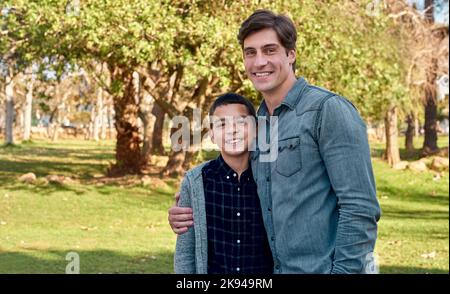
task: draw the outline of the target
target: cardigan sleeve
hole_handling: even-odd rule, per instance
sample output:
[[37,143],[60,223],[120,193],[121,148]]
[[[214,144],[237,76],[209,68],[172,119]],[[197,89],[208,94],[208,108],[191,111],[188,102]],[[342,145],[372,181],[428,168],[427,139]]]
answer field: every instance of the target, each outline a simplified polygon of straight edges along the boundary
[[[186,233],[177,236],[176,246],[174,260],[174,269],[176,274],[196,274],[195,242],[195,226],[191,226]],[[192,207],[191,201],[192,193],[189,183],[189,179],[185,176],[182,182],[181,187],[180,195],[179,206],[184,207]]]

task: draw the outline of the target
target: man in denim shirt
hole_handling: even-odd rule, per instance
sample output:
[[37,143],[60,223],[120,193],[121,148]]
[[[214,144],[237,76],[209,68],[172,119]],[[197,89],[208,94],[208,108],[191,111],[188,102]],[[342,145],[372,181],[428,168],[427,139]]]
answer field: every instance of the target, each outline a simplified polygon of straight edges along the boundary
[[[247,75],[255,87],[265,97],[258,111],[259,121],[258,149],[252,155],[252,168],[260,199],[263,218],[274,260],[274,273],[364,273],[370,271],[377,233],[377,222],[380,216],[365,124],[360,117],[356,108],[346,99],[336,94],[309,84],[302,78],[297,79],[295,75],[296,49],[296,31],[291,19],[265,10],[258,10],[241,25],[238,38],[243,50],[244,62]],[[176,233],[184,233],[193,217],[189,208],[172,207],[169,211],[169,222]],[[271,146],[263,150],[264,145]],[[275,120],[277,127],[272,127]]]

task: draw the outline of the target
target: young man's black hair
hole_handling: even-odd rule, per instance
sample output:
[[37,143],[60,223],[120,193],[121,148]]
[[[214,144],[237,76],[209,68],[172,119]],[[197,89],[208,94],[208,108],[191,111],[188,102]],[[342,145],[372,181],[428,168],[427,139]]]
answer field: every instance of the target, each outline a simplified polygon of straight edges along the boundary
[[214,102],[210,108],[209,115],[212,116],[217,108],[223,105],[234,104],[241,104],[245,106],[248,111],[249,115],[250,115],[256,118],[256,113],[255,109],[253,105],[249,100],[238,94],[234,93],[227,93],[218,97]]

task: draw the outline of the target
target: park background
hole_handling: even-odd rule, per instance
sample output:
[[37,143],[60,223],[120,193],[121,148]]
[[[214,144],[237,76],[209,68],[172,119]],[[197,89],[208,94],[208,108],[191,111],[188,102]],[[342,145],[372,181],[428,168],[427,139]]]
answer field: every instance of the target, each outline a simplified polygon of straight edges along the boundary
[[[449,273],[448,70],[448,1],[376,0],[372,1],[324,0],[277,1],[177,0],[172,1],[100,0],[56,1],[52,0],[0,0],[0,139],[4,142],[0,149],[0,273],[64,273],[68,262],[65,258],[70,251],[80,254],[80,273],[172,273],[175,236],[168,225],[167,214],[184,172],[197,163],[215,157],[218,152],[199,149],[173,151],[169,135],[178,129],[169,122],[179,114],[192,118],[196,108],[205,116],[212,101],[221,94],[232,90],[250,98],[257,107],[262,99],[245,77],[240,46],[236,38],[239,26],[256,8],[266,8],[290,16],[298,28],[297,75],[305,77],[310,83],[327,88],[346,97],[356,105],[367,124],[379,199],[382,209],[376,253],[381,273]],[[200,147],[211,147],[207,138]]]

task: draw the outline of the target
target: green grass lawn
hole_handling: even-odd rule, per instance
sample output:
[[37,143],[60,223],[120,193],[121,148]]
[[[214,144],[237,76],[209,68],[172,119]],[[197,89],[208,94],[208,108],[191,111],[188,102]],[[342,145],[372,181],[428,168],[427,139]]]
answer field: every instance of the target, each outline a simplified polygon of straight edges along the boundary
[[[66,254],[73,251],[79,253],[81,273],[171,273],[175,238],[167,222],[167,209],[173,204],[173,193],[177,190],[178,181],[171,179],[162,181],[153,176],[151,185],[142,185],[138,178],[132,176],[105,183],[101,177],[109,163],[113,161],[113,143],[66,140],[55,143],[39,140],[12,147],[0,147],[0,273],[64,273],[67,263]],[[376,156],[383,145],[374,144],[374,168],[377,180],[378,195],[383,213],[379,226],[379,237],[376,249],[382,273],[449,273],[449,177],[447,172],[436,182],[432,172],[417,174],[407,171],[394,171]],[[19,183],[18,176],[32,171],[40,178],[50,174],[70,176],[75,182],[68,184],[45,184],[40,180],[35,185]],[[448,138],[440,138],[440,145],[448,145]]]

